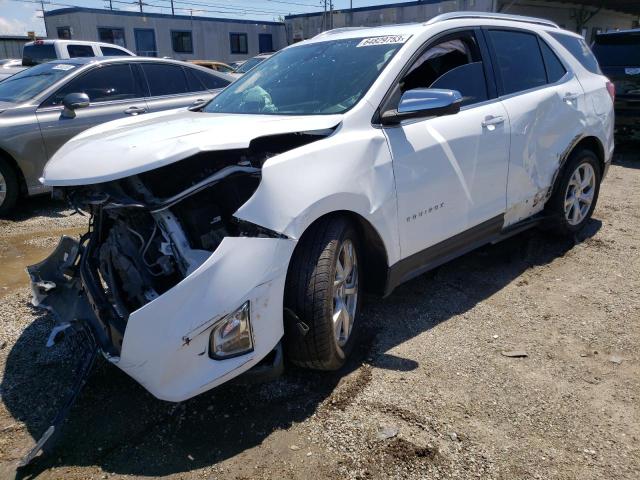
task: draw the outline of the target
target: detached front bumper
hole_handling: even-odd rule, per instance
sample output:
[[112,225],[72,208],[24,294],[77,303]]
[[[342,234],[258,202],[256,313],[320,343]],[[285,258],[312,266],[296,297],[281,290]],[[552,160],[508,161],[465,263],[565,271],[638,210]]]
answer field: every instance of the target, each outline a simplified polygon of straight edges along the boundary
[[[78,272],[81,262],[74,262],[81,247],[77,241],[64,236],[58,247],[48,259],[29,268],[34,294],[34,304],[55,311],[59,324],[81,321],[88,322],[108,359],[140,383],[156,397],[170,401],[182,401],[228,381],[253,367],[275,348],[283,335],[283,296],[288,264],[295,245],[294,240],[278,238],[226,237],[206,261],[174,287],[132,313],[128,318],[118,357],[109,346],[108,322],[101,318],[101,310],[86,294],[97,286],[84,284]],[[227,359],[212,359],[209,354],[209,339],[213,326],[227,315],[249,301],[254,351]]]

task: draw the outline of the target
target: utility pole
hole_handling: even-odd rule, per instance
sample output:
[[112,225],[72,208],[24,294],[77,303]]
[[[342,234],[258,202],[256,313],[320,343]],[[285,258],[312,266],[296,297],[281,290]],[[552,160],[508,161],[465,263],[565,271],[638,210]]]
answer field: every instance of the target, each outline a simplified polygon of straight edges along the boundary
[[41,8],[43,19],[45,30],[45,38],[48,38],[48,33],[46,21],[45,14],[44,0],[42,0],[40,1],[41,5]]
[[324,0],[324,7],[322,23],[322,31],[328,30],[327,29],[327,0]]
[[172,15],[175,15],[174,6],[174,0],[171,0],[171,9]]
[[138,0],[139,5],[140,13],[143,13],[143,0]]
[[110,10],[113,10],[112,1],[113,0],[109,0],[109,4]]
[[330,13],[330,20],[329,25],[330,23],[330,29],[332,29],[334,28],[333,11],[333,0],[329,0],[329,4],[330,10],[329,15]]

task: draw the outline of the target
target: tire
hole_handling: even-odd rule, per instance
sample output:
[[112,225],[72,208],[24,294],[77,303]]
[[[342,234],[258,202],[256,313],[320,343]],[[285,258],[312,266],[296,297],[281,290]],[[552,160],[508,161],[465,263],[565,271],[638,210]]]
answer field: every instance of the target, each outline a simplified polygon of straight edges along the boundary
[[[359,239],[353,225],[345,217],[330,217],[319,221],[307,230],[297,246],[288,270],[284,302],[286,315],[285,348],[287,359],[298,366],[319,370],[336,370],[343,366],[352,349],[359,330],[357,316],[362,296],[359,275],[362,271]],[[352,270],[346,275],[340,275],[340,266],[347,267],[350,250],[352,258]],[[338,320],[334,326],[334,310],[338,310],[340,305],[344,305]],[[334,282],[342,280],[341,286],[334,290]],[[345,324],[345,318],[351,320]]]
[[4,217],[12,211],[16,204],[19,194],[19,184],[17,175],[13,167],[4,159],[0,157],[0,217]]
[[598,199],[602,172],[600,167],[600,163],[595,153],[587,149],[582,149],[572,153],[558,181],[557,186],[547,205],[547,212],[549,216],[549,226],[551,231],[557,234],[568,236],[574,235],[584,227],[591,217]]

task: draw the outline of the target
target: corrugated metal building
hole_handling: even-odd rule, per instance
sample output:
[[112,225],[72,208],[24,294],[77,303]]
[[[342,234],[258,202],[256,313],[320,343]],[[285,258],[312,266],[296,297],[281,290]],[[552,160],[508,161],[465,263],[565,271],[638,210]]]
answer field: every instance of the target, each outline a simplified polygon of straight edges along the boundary
[[183,60],[201,59],[231,62],[248,58],[264,52],[277,50],[287,45],[284,23],[274,22],[219,18],[116,11],[76,7],[53,10],[45,12],[45,22],[48,38],[56,38],[101,41],[120,45],[140,55],[148,56],[169,57]]
[[327,29],[354,26],[368,26],[425,21],[439,14],[461,10],[470,11],[493,12],[535,16],[552,20],[565,28],[582,33],[587,40],[591,40],[597,32],[615,29],[630,28],[637,25],[640,12],[640,0],[576,0],[572,2],[528,0],[418,0],[402,3],[388,4],[334,11],[332,15],[319,12],[286,16],[285,21],[290,36],[289,41],[294,42],[310,38]]
[[20,59],[22,56],[23,45],[28,42],[33,40],[27,36],[18,36],[4,35],[0,37],[0,59],[11,58]]

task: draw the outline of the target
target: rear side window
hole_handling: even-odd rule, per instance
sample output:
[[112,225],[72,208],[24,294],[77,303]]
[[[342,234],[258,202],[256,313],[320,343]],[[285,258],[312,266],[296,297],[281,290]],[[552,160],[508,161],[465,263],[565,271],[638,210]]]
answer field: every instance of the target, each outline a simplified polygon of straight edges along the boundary
[[554,83],[561,79],[566,73],[566,70],[556,55],[546,43],[542,40],[540,40],[540,46],[542,51],[544,62],[546,69],[548,81],[550,83]]
[[593,54],[585,42],[582,38],[572,36],[555,32],[548,32],[549,34],[566,48],[582,65],[586,69],[590,72],[596,74],[601,74],[601,71],[599,67],[598,62]]
[[193,69],[188,69],[193,72],[198,79],[204,84],[207,89],[220,89],[226,87],[230,82],[215,75],[204,72],[199,70]]
[[106,47],[102,46],[101,49],[103,56],[130,56],[126,51],[116,48],[110,47]]
[[67,94],[74,93],[85,93],[89,96],[91,103],[123,100],[136,98],[141,96],[138,90],[134,76],[128,63],[127,64],[111,65],[95,68],[83,75],[74,79],[60,89],[46,102],[46,106],[60,105]]
[[77,45],[71,44],[67,46],[67,50],[70,58],[83,57],[94,57],[94,52],[92,46],[88,45]]
[[159,96],[183,94],[189,92],[186,76],[182,67],[177,65],[153,64],[142,63],[141,66],[144,72],[148,82],[151,96]]
[[536,35],[524,32],[497,30],[490,30],[488,34],[495,53],[497,65],[497,73],[502,85],[502,94],[506,95],[543,86],[547,83],[545,67]]
[[640,67],[640,32],[635,33],[627,33],[603,35],[597,36],[592,50],[601,66],[609,67],[607,66],[625,67]]

